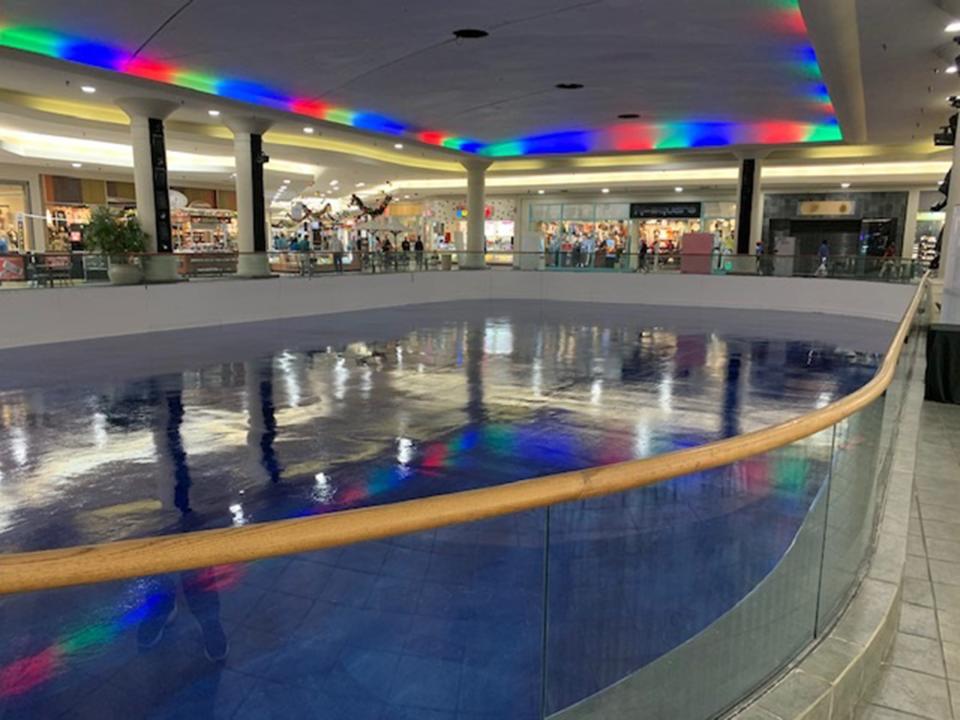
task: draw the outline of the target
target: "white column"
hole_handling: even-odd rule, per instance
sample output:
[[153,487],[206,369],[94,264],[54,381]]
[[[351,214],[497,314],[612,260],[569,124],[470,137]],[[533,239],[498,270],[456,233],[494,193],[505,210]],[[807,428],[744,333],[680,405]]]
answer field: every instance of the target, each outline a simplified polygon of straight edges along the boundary
[[917,218],[919,211],[920,189],[914,189],[909,191],[903,235],[901,251],[901,257],[907,259],[912,258],[917,231]]
[[155,172],[155,160],[153,156],[153,141],[151,137],[151,120],[159,122],[161,131],[160,148],[165,149],[162,139],[162,123],[178,106],[175,102],[148,98],[120,98],[115,103],[129,116],[133,151],[135,192],[138,219],[148,237],[146,251],[152,254],[145,263],[146,279],[151,282],[168,282],[177,280],[176,263],[169,240],[169,207],[162,208],[159,216],[156,201],[157,193],[168,193],[165,155],[162,159],[162,172]]
[[467,171],[468,184],[467,193],[468,227],[466,248],[468,253],[459,259],[459,268],[464,269],[485,269],[485,172],[493,162],[476,158],[461,162]]
[[942,307],[940,317],[940,322],[952,324],[960,324],[960,136],[954,146],[953,162],[946,214],[946,221],[941,253],[940,276],[943,280]]
[[257,151],[258,158],[253,156],[262,141],[261,137],[271,126],[271,121],[262,118],[230,116],[224,122],[234,135],[234,147],[236,171],[237,222],[238,228],[237,244],[240,255],[238,261],[238,275],[249,277],[266,277],[270,275],[268,259],[266,254],[268,236],[263,175],[266,156]]

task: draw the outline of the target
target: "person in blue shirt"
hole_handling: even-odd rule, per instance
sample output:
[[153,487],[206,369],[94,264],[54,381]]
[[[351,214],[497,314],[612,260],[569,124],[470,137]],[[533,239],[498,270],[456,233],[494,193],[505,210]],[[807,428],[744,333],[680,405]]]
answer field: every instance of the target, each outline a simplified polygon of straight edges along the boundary
[[819,265],[815,274],[818,277],[826,277],[828,273],[827,265],[830,253],[829,244],[825,238],[821,243],[818,251]]

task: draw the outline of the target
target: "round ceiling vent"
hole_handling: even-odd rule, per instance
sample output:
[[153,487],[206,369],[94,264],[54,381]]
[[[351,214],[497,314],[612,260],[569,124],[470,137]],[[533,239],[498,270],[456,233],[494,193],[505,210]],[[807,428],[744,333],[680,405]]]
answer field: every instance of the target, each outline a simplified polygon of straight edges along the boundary
[[487,37],[490,33],[482,29],[469,28],[464,28],[453,31],[454,36],[459,39],[477,39]]
[[581,89],[585,86],[580,83],[559,83],[554,86],[558,89],[567,90],[572,90]]
[[617,116],[620,119],[627,120],[638,119],[642,116],[638,113],[624,113]]

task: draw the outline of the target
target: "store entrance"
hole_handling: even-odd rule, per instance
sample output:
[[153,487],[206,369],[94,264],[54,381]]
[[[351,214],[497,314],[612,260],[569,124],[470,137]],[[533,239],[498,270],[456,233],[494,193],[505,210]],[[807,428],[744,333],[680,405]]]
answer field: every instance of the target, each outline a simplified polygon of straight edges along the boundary
[[25,252],[29,249],[28,244],[26,219],[27,209],[27,199],[26,186],[21,183],[8,183],[0,182],[0,252],[15,253]]

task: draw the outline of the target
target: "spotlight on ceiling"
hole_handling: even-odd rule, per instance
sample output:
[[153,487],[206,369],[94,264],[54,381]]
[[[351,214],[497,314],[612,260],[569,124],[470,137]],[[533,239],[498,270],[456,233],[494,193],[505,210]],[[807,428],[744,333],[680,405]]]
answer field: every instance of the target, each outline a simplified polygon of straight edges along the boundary
[[454,37],[461,39],[478,39],[488,37],[489,32],[481,29],[471,28],[456,29],[453,32]]
[[600,191],[604,194],[609,194],[610,192],[610,188],[604,188]]
[[681,193],[685,190],[684,189],[682,186],[678,186],[674,188],[674,189],[676,193]]
[[623,113],[618,115],[619,119],[627,120],[638,119],[641,117],[639,113]]
[[212,110],[208,110],[208,115],[212,117],[219,117],[221,113],[219,112],[221,111],[214,109],[210,109]]
[[77,168],[78,169],[82,167],[82,163],[76,162],[74,162],[70,164],[73,168]]
[[572,90],[581,89],[585,86],[580,83],[559,83],[554,86],[558,89],[567,90]]
[[847,189],[851,187],[851,183],[849,182],[844,182],[839,186],[843,189]]
[[405,146],[401,143],[395,143],[394,146],[394,148],[398,150],[402,150],[404,147]]
[[540,195],[541,195],[545,194],[545,190],[541,189],[536,192]]
[[336,179],[332,179],[329,184],[332,185],[338,185],[339,183],[340,182]]
[[284,179],[283,182],[284,185],[289,185],[291,182],[292,181],[288,179]]
[[948,74],[955,74],[959,71],[956,65],[951,65],[946,68],[945,71]]
[[309,135],[315,133],[315,129],[312,127],[304,127],[303,130],[304,133]]
[[358,188],[360,188],[365,187],[365,183],[363,182],[357,182],[355,186]]
[[945,32],[960,32],[960,22],[955,21],[948,24],[945,28]]
[[89,85],[84,85],[80,87],[82,92],[88,94],[92,94],[96,92],[96,87]]

